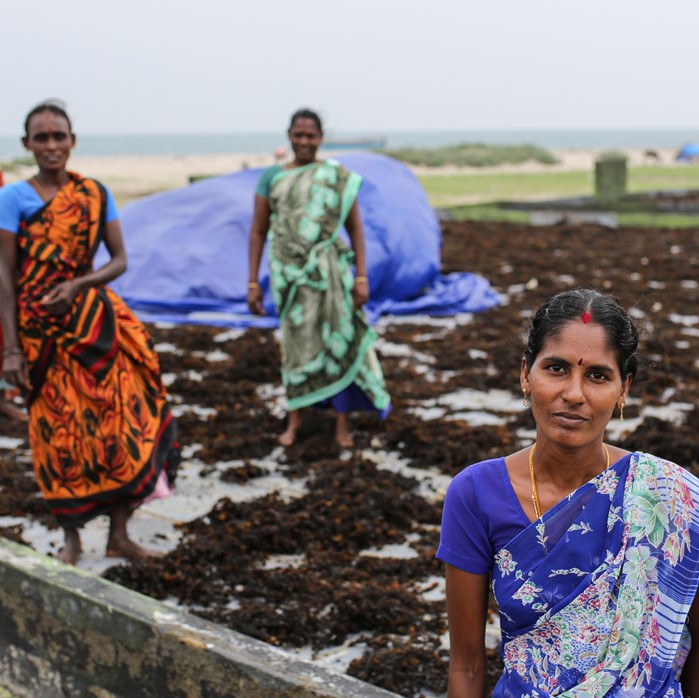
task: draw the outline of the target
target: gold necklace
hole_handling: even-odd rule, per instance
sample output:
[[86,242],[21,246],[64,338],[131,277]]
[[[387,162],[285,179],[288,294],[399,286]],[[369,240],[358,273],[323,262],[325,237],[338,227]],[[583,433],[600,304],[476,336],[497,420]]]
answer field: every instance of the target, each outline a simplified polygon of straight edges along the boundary
[[40,184],[36,175],[32,177],[35,187],[43,201],[45,202],[49,200],[49,198],[44,190]]
[[[528,460],[532,491],[531,493],[531,497],[537,519],[540,519],[542,515],[540,507],[534,471],[533,457],[536,445],[536,441],[530,448]],[[607,446],[603,443],[603,447],[605,454],[605,470],[609,467],[610,461],[610,455]]]

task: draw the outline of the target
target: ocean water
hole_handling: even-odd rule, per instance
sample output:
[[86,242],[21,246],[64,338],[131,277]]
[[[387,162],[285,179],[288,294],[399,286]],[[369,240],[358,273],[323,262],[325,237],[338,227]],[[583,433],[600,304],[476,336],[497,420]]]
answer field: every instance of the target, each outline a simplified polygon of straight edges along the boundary
[[[617,148],[680,148],[683,144],[699,142],[699,128],[694,129],[618,130],[481,130],[445,131],[348,132],[327,134],[330,139],[341,141],[360,139],[384,139],[387,148],[418,147],[434,147],[464,143],[507,144],[534,144],[546,148],[612,149]],[[75,155],[175,155],[225,153],[267,153],[287,143],[284,133],[262,133],[254,134],[226,133],[220,134],[162,134],[152,135],[116,134],[79,136]],[[25,155],[18,137],[0,136],[0,161]]]

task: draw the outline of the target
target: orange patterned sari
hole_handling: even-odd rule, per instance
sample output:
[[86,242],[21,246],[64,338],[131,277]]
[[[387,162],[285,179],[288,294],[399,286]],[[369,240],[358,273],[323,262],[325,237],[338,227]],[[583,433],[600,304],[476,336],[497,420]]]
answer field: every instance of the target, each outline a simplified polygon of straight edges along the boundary
[[18,325],[21,344],[29,365],[32,388],[28,397],[29,435],[36,478],[49,507],[62,527],[76,526],[121,504],[135,506],[151,493],[163,473],[172,484],[177,463],[176,426],[169,409],[157,359],[146,330],[120,298],[107,287],[94,287],[78,294],[69,313],[62,317],[49,315],[40,301],[53,286],[88,272],[105,227],[105,191],[99,183],[70,173],[70,181],[53,199],[22,224],[18,237]]

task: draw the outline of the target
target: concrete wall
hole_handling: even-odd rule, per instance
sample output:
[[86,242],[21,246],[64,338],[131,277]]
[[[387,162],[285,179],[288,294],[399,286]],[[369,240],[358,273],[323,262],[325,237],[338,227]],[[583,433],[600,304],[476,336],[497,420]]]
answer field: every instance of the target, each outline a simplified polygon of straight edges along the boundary
[[89,697],[152,698],[389,698],[395,694],[295,659],[277,648],[163,605],[154,600],[47,557],[25,547],[0,538],[0,685],[20,698]]

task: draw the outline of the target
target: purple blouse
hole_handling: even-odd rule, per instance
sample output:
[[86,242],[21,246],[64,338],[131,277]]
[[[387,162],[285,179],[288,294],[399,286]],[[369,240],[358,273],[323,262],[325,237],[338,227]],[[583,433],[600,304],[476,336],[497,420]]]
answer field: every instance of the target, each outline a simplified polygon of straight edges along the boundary
[[495,553],[502,548],[519,533],[531,524],[520,504],[509,479],[504,457],[479,462],[469,466],[456,475],[448,487],[443,510],[440,542],[436,555],[441,560],[464,571],[475,574],[487,574],[491,570]]

